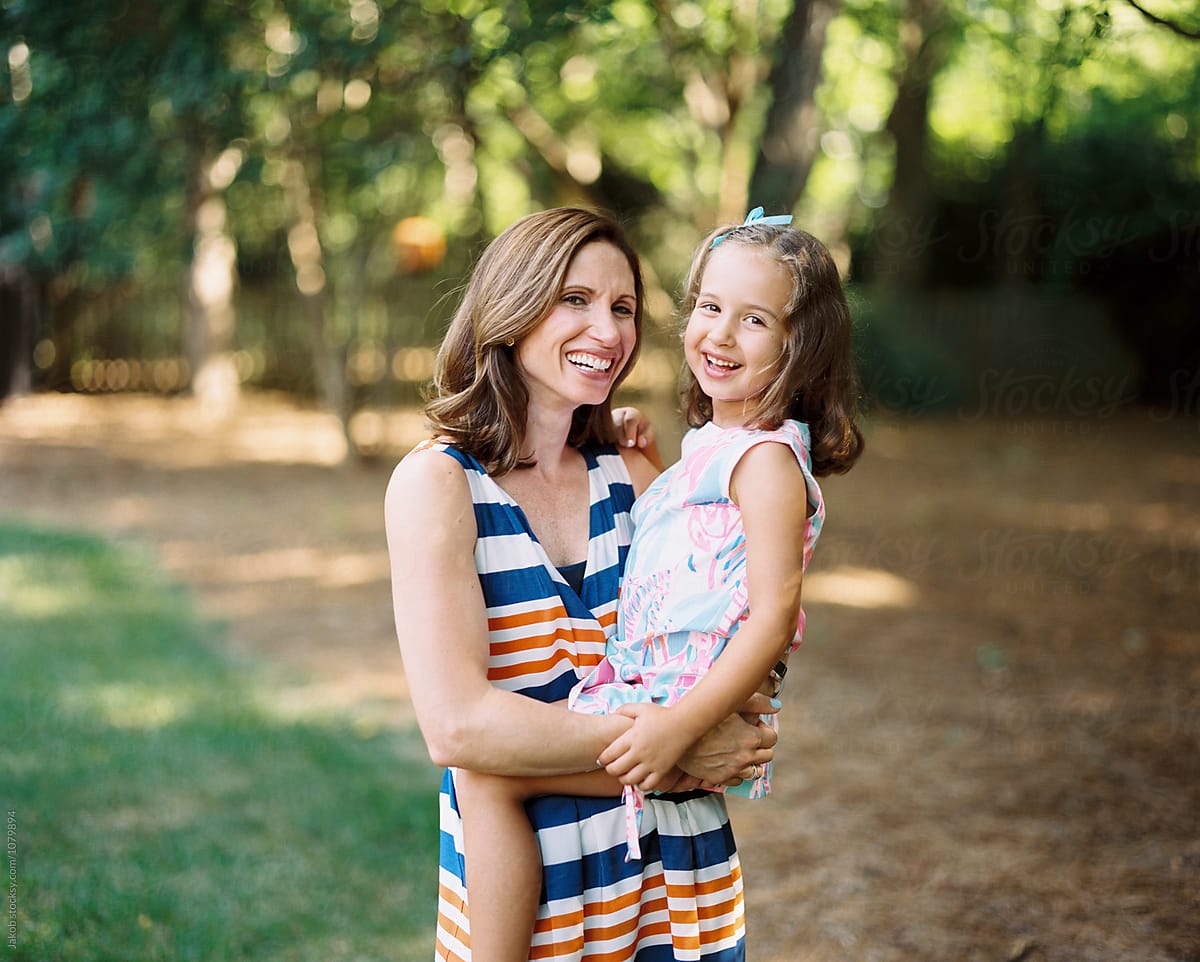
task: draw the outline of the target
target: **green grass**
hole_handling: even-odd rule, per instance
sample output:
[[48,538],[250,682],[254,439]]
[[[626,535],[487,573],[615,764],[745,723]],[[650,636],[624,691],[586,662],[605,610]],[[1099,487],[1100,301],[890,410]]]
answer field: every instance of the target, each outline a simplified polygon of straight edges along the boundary
[[[75,962],[127,960],[298,960],[424,960],[431,957],[437,850],[436,776],[410,730],[366,735],[347,718],[280,719],[257,696],[273,682],[269,667],[234,661],[197,617],[186,594],[163,579],[148,556],[94,538],[0,522],[0,802],[16,830],[18,947],[8,945],[9,894],[6,885],[4,959]],[[9,881],[10,859],[4,859],[0,876]]]

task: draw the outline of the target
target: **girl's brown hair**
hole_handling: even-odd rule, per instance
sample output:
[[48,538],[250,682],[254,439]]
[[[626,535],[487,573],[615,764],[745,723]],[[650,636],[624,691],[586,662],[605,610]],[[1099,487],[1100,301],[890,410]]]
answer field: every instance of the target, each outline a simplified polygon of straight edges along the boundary
[[[749,426],[774,430],[787,418],[806,422],[811,430],[813,471],[816,476],[847,472],[862,453],[864,441],[857,423],[858,383],[852,352],[850,312],[837,268],[825,246],[813,236],[795,228],[775,225],[751,224],[738,227],[727,226],[713,231],[699,247],[693,259],[684,291],[682,315],[685,322],[695,308],[703,275],[717,238],[718,245],[737,244],[751,247],[777,262],[792,277],[792,294],[785,311],[786,336],[775,379],[757,401]],[[712,419],[712,401],[702,390],[689,369],[684,373],[683,396],[687,423],[695,428]]]
[[[528,391],[515,361],[513,344],[534,330],[548,315],[558,298],[571,261],[582,247],[597,240],[611,243],[623,253],[632,271],[636,294],[635,323],[637,341],[614,385],[614,391],[632,368],[641,344],[644,292],[639,260],[620,226],[606,215],[576,208],[559,208],[528,215],[508,227],[487,246],[473,270],[460,304],[439,349],[425,411],[433,430],[478,459],[490,473],[504,474],[520,466],[528,402]],[[617,435],[611,417],[611,393],[601,405],[584,405],[575,410],[568,444],[613,443]]]

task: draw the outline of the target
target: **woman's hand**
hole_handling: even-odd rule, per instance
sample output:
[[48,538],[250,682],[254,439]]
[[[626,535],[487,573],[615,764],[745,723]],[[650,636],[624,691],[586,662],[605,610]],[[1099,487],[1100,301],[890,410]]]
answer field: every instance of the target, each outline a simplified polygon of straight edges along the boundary
[[745,705],[741,714],[732,715],[700,739],[685,752],[678,764],[685,773],[697,777],[706,785],[737,784],[741,781],[754,777],[754,768],[773,760],[778,735],[771,727],[759,720],[754,723],[748,722],[742,715],[775,714],[779,709],[779,703],[762,693],[756,693]]
[[700,779],[684,772],[676,767],[671,773],[661,781],[657,790],[660,793],[680,793],[689,792],[704,787],[710,787]]

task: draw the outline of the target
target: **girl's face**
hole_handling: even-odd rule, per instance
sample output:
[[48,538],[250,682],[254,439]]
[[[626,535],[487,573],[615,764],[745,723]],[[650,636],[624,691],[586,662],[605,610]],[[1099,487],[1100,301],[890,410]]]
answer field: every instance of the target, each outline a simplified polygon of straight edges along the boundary
[[792,279],[781,265],[757,248],[726,241],[711,254],[702,275],[699,292],[684,334],[685,358],[702,391],[712,400],[714,423],[721,427],[743,426],[754,413],[754,402],[776,377],[787,335],[785,310],[792,293]]
[[593,241],[580,248],[570,263],[556,303],[544,320],[518,343],[514,357],[529,390],[531,409],[541,406],[570,411],[583,404],[602,404],[609,396],[620,373],[637,343],[635,320],[637,305],[633,273],[622,251],[608,241]]

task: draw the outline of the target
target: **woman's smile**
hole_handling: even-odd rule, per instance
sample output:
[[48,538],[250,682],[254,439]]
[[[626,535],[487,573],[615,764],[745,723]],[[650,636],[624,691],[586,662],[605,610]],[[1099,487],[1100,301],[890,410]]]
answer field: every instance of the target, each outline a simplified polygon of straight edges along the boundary
[[636,320],[637,304],[633,273],[622,251],[608,241],[594,241],[583,246],[571,261],[556,302],[544,320],[517,344],[516,359],[529,391],[531,410],[544,405],[549,409],[573,411],[579,405],[603,403],[637,344]]

